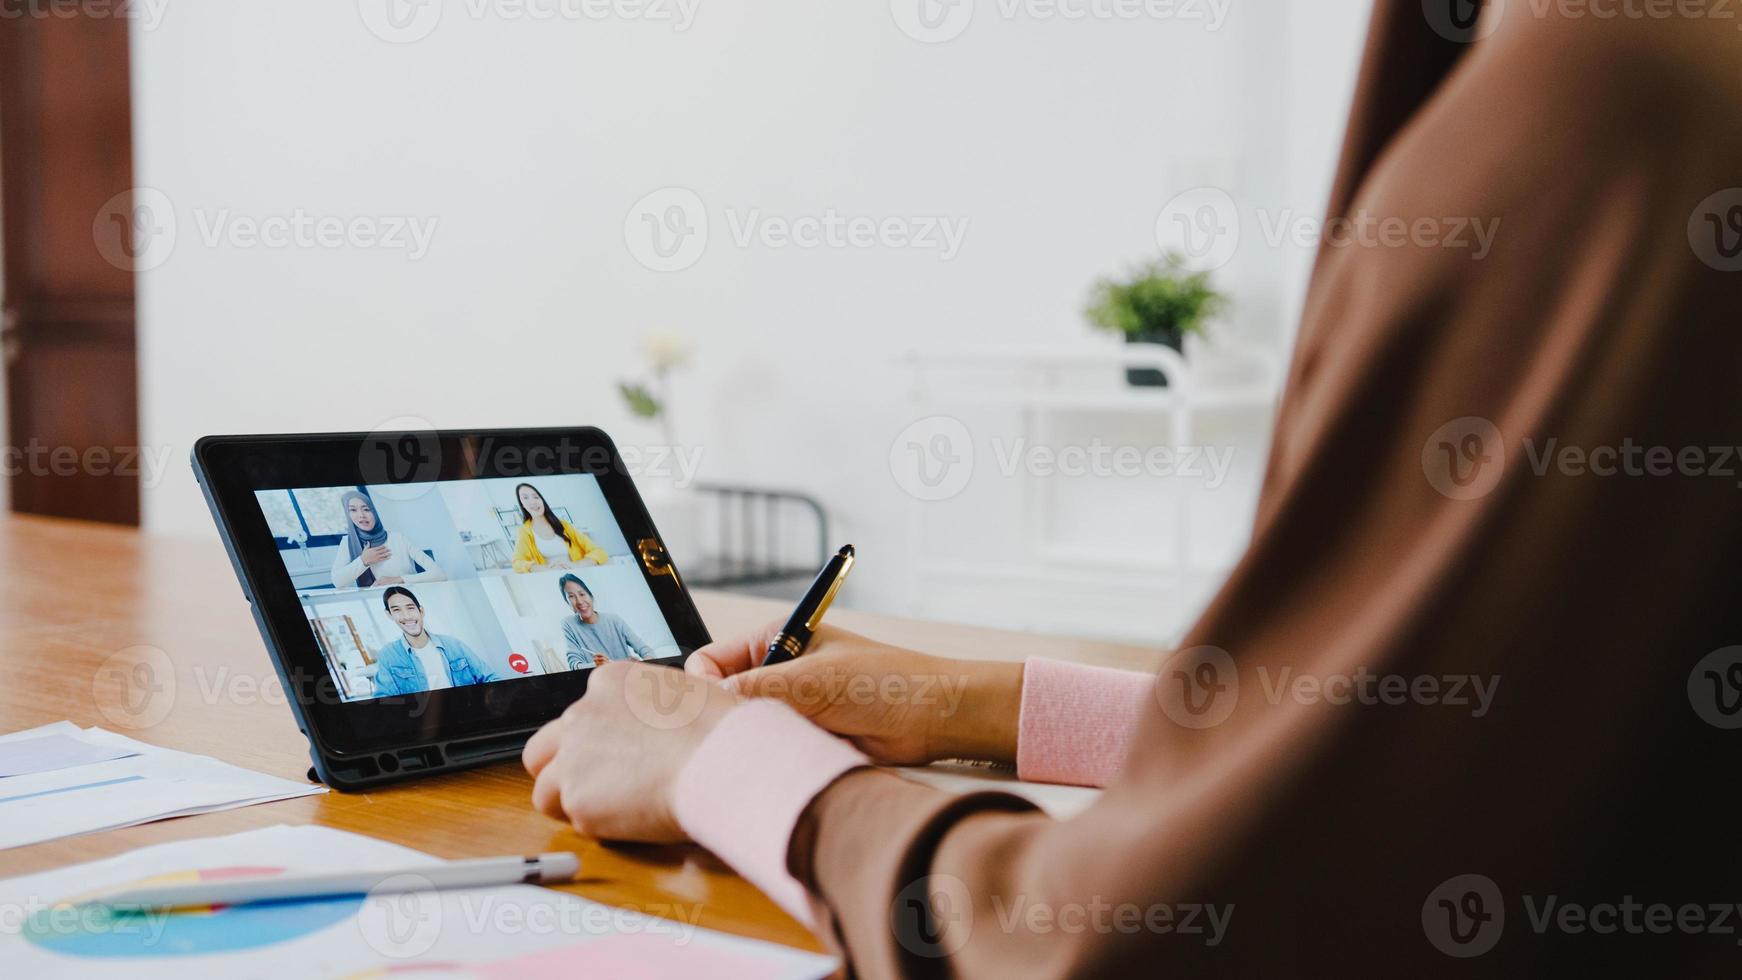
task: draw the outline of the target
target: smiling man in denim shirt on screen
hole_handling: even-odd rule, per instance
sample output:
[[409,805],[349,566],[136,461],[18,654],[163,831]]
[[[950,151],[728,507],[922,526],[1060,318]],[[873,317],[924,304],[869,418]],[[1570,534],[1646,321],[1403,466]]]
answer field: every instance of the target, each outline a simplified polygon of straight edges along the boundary
[[403,586],[392,586],[385,590],[382,600],[387,611],[404,635],[380,649],[376,655],[377,668],[374,680],[374,692],[377,697],[424,692],[493,681],[498,678],[485,670],[482,662],[464,642],[452,636],[427,632],[424,628],[424,610],[416,596]]

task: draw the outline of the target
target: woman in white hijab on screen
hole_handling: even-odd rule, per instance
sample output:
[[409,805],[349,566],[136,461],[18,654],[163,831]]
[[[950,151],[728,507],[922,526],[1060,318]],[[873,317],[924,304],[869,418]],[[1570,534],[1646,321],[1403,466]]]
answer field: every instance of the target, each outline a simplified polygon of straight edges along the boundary
[[353,490],[342,495],[340,501],[346,515],[347,527],[332,567],[333,586],[338,589],[362,588],[444,580],[447,576],[433,558],[402,532],[389,531],[379,517],[369,496],[361,491]]

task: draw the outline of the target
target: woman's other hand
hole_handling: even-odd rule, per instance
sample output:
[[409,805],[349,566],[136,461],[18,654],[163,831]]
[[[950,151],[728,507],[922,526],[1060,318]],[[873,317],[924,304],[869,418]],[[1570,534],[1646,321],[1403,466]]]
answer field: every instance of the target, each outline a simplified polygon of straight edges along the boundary
[[784,624],[776,621],[750,634],[700,648],[686,661],[686,671],[719,680],[735,694],[784,701],[821,728],[843,737],[877,761],[889,764],[923,764],[948,757],[1014,762],[1023,668],[1019,662],[961,660],[938,657],[882,643],[824,624],[801,657],[772,667],[761,667],[768,646]]

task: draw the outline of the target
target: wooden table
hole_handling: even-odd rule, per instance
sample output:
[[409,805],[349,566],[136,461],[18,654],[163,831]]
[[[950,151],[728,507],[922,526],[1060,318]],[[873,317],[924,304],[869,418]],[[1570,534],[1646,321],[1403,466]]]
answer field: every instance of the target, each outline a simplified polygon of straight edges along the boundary
[[[0,518],[0,733],[67,719],[82,726],[101,726],[153,744],[204,754],[259,771],[300,781],[309,766],[308,754],[222,547],[218,542],[151,537],[129,529],[39,518]],[[319,824],[376,837],[447,858],[568,850],[580,852],[586,873],[567,890],[600,902],[649,909],[679,907],[698,909],[701,926],[813,950],[821,948],[810,934],[745,881],[700,848],[606,845],[529,809],[530,779],[516,763],[417,780],[357,795],[336,792],[0,851],[0,877],[106,857],[148,844],[232,833],[274,824]],[[1036,655],[1135,669],[1154,669],[1160,650],[914,621],[839,609],[830,622],[888,641],[949,656],[1014,660]],[[128,693],[120,668],[159,654],[174,668],[173,702],[161,720],[142,728],[119,724],[141,716],[119,709]],[[698,593],[696,599],[715,637],[732,634],[788,614],[780,603],[719,593]]]

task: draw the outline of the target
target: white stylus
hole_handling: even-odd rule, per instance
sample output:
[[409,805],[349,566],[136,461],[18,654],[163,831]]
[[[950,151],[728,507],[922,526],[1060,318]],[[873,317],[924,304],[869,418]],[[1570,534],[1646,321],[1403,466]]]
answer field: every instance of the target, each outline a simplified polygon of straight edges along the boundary
[[505,857],[473,859],[391,870],[313,874],[267,875],[128,888],[82,900],[81,904],[92,904],[118,908],[173,908],[214,905],[230,905],[303,899],[335,895],[399,893],[505,885],[517,883],[551,883],[571,880],[579,873],[579,856],[568,852],[555,852],[532,857]]

